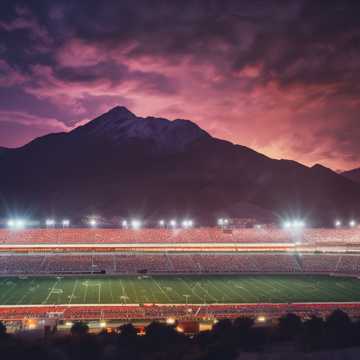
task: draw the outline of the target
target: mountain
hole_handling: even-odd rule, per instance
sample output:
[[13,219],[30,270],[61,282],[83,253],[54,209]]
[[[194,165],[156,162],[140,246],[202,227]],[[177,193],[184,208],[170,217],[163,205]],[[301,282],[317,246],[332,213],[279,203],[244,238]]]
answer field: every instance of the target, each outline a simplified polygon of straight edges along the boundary
[[360,183],[360,168],[356,168],[358,169],[355,169],[343,172],[340,174],[347,178],[355,182]]
[[274,160],[243,146],[214,138],[191,121],[178,119],[173,121],[151,117],[138,117],[124,107],[116,107],[97,118],[67,133],[50,134],[36,139],[20,148],[4,151],[0,157],[0,167],[4,175],[0,177],[0,216],[6,217],[18,214],[34,217],[52,215],[78,218],[93,214],[119,218],[133,216],[149,219],[168,218],[175,216],[193,216],[199,221],[212,221],[219,216],[257,217],[263,219],[274,219],[291,216],[303,216],[314,222],[333,221],[335,216],[352,216],[360,213],[360,186],[338,174],[320,165],[309,168],[291,160]]

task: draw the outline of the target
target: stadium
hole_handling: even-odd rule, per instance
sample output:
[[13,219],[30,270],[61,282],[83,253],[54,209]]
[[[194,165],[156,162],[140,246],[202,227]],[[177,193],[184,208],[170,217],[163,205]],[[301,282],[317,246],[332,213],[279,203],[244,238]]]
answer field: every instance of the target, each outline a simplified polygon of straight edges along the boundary
[[345,228],[338,224],[332,229],[312,229],[299,222],[293,225],[285,223],[283,228],[260,226],[241,228],[222,224],[216,227],[195,227],[189,222],[179,227],[171,225],[148,228],[142,227],[140,221],[121,228],[101,228],[93,221],[88,228],[72,228],[68,222],[57,228],[53,222],[47,221],[45,227],[28,227],[16,220],[10,220],[7,227],[0,229],[0,320],[18,324],[23,328],[31,328],[52,322],[68,325],[77,320],[96,322],[101,327],[112,322],[133,321],[170,320],[201,322],[243,316],[252,316],[262,321],[267,321],[292,311],[303,317],[314,315],[324,316],[337,308],[345,310],[352,316],[360,316],[360,282],[358,278],[360,270],[360,233],[354,221]]

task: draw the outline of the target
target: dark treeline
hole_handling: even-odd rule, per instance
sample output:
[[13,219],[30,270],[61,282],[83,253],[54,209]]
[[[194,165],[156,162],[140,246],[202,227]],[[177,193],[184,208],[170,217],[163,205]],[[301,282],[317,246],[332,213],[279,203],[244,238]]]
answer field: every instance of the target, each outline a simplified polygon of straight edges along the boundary
[[93,360],[97,359],[110,360],[156,360],[160,359],[185,360],[205,360],[220,359],[225,360],[237,358],[239,352],[256,352],[269,351],[274,346],[290,343],[297,350],[308,352],[360,346],[360,321],[351,321],[346,313],[336,310],[324,320],[318,317],[313,317],[303,322],[297,315],[289,314],[279,319],[277,326],[255,326],[252,318],[240,318],[233,320],[222,320],[215,324],[211,331],[202,332],[192,337],[187,336],[176,330],[175,326],[170,326],[162,323],[154,322],[146,326],[146,335],[138,336],[135,328],[130,324],[123,325],[117,331],[109,333],[103,332],[96,335],[89,334],[87,325],[83,323],[75,323],[71,330],[71,335],[61,336],[47,336],[42,339],[30,340],[25,338],[7,334],[5,326],[0,323],[0,350],[1,358],[15,360],[19,359],[76,360]]

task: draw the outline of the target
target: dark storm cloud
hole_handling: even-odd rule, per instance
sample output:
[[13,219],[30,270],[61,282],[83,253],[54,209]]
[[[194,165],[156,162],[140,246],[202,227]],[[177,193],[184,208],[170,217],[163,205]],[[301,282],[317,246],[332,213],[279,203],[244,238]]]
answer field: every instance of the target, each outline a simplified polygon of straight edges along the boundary
[[[294,157],[307,163],[322,161],[337,167],[351,166],[358,161],[358,138],[357,115],[360,109],[358,98],[360,90],[360,2],[341,0],[255,0],[151,1],[139,0],[77,1],[41,0],[13,1],[5,0],[0,3],[0,99],[4,88],[10,91],[3,97],[16,104],[9,94],[19,93],[19,110],[46,119],[55,118],[66,124],[83,121],[118,103],[125,104],[142,113],[201,119],[200,124],[217,135],[248,145],[277,157]],[[0,104],[0,110],[8,111],[9,105]]]

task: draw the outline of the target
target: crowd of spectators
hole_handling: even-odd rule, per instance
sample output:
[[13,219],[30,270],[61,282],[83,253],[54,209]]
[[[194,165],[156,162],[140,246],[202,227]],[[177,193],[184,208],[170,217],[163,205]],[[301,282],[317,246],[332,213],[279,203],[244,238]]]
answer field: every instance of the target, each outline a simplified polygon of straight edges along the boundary
[[0,244],[49,244],[94,243],[104,244],[123,243],[129,244],[138,243],[283,243],[300,242],[312,244],[322,243],[331,244],[360,244],[360,231],[358,228],[328,229],[316,229],[312,228],[295,230],[291,229],[271,228],[246,228],[222,229],[218,227],[200,227],[190,229],[176,228],[172,229],[166,228],[115,229],[95,228],[39,228],[17,229],[0,229]]
[[151,273],[303,273],[325,273],[356,274],[360,273],[360,256],[352,254],[318,254],[278,253],[167,253],[146,253],[62,254],[47,254],[41,255],[24,254],[20,255],[13,254],[0,255],[0,275],[22,274],[95,273],[120,274]]
[[155,228],[131,229],[80,228],[48,229],[0,229],[0,243],[7,244],[55,244],[84,243],[124,243],[128,244],[139,243],[233,243],[282,243],[292,241],[292,234],[281,229],[260,229],[252,228],[234,229],[230,231],[225,231],[219,228],[202,227],[202,228],[183,229],[179,228],[175,229]]

